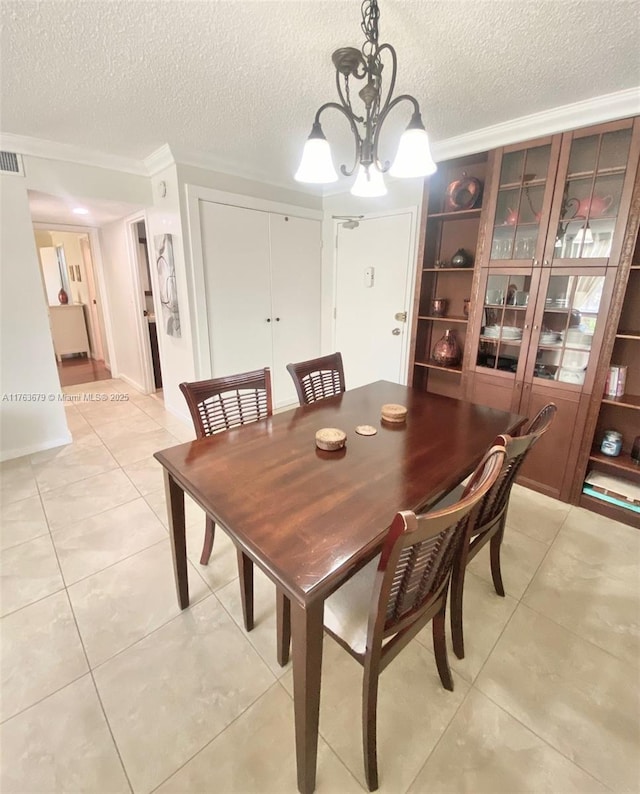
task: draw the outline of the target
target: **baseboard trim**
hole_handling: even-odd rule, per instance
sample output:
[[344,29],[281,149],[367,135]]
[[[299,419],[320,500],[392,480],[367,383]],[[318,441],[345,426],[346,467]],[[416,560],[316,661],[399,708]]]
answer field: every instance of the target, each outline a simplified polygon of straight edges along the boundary
[[25,447],[8,450],[0,450],[0,462],[11,460],[66,445],[72,443],[72,436],[68,431],[64,436],[41,443],[29,445]]

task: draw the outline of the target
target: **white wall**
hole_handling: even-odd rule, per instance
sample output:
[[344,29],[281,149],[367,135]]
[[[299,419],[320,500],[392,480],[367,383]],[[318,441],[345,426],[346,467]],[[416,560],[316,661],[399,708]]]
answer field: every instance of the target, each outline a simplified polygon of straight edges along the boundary
[[150,181],[148,177],[109,169],[28,155],[23,155],[26,188],[32,190],[37,190],[57,196],[68,197],[70,201],[85,198],[103,199],[129,203],[136,206],[147,206],[152,202]]
[[[1,225],[0,257],[1,267],[0,314],[0,343],[1,357],[0,380],[0,459],[6,460],[71,442],[66,420],[63,402],[59,400],[60,388],[33,232],[25,181],[18,177],[0,175]],[[5,397],[12,394],[44,394],[45,400],[36,402],[11,401]]]
[[145,374],[142,364],[143,359],[138,328],[139,297],[135,277],[135,263],[131,261],[133,246],[129,225],[126,220],[119,220],[102,227],[99,234],[102,257],[103,274],[111,317],[112,348],[112,373],[114,377],[121,377],[137,389],[145,392]]
[[322,197],[278,186],[192,166],[177,164],[177,174],[181,187],[187,184],[207,187],[229,193],[234,193],[307,208],[322,210]]
[[[190,297],[186,269],[185,250],[188,246],[186,219],[183,226],[177,171],[176,166],[170,166],[152,177],[154,202],[147,212],[147,236],[150,254],[150,271],[156,318],[156,324],[163,382],[163,395],[166,409],[190,423],[189,413],[183,396],[178,387],[180,382],[196,380],[192,334],[192,318],[190,310]],[[168,336],[162,320],[162,308],[159,302],[160,292],[156,264],[157,252],[155,237],[165,234],[172,235],[181,330],[181,337]],[[166,195],[161,197],[159,187],[160,182],[165,182]]]
[[[321,198],[295,191],[196,167],[179,164],[166,168],[152,177],[154,204],[147,212],[147,231],[150,249],[151,273],[156,313],[165,405],[169,411],[186,419],[189,415],[183,396],[177,387],[180,382],[195,380],[208,375],[199,372],[194,341],[194,323],[206,324],[206,317],[198,317],[194,309],[191,254],[186,197],[186,185],[198,185],[232,193],[321,210]],[[157,303],[159,293],[155,265],[155,236],[172,233],[182,334],[181,338],[168,336],[161,324],[161,308]],[[166,196],[160,196],[160,182],[165,182]]]
[[[420,218],[423,189],[423,179],[387,180],[388,194],[379,198],[361,198],[353,196],[348,192],[327,196],[323,200],[324,219],[323,226],[322,297],[322,348],[323,354],[332,352],[333,312],[334,304],[336,253],[335,222],[332,215],[369,215],[413,207],[417,207],[417,217]],[[417,239],[410,241],[417,252]],[[415,230],[416,238],[419,233],[419,222]]]

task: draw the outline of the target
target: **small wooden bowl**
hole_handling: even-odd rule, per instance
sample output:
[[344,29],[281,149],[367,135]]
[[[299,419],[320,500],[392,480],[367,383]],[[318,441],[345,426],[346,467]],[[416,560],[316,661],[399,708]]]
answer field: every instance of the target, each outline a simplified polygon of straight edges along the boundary
[[397,404],[384,404],[381,409],[381,418],[385,421],[391,423],[402,423],[406,421],[407,409],[405,406]]
[[316,446],[320,449],[328,451],[335,451],[344,447],[346,440],[346,433],[340,429],[334,428],[322,428],[316,432],[315,439]]

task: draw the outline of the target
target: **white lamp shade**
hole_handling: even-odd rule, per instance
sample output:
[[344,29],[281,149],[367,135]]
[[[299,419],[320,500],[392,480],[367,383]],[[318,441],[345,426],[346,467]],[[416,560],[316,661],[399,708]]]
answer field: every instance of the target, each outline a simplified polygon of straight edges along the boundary
[[380,197],[387,194],[387,190],[383,176],[376,166],[372,164],[368,170],[362,165],[359,166],[356,179],[350,191],[352,195],[363,197]]
[[326,138],[312,137],[306,141],[299,167],[294,177],[296,181],[307,183],[325,184],[338,181],[338,177],[332,161],[330,146]]
[[428,136],[424,129],[414,128],[409,128],[402,134],[395,159],[389,171],[390,175],[403,178],[420,177],[434,174],[437,168],[430,151]]

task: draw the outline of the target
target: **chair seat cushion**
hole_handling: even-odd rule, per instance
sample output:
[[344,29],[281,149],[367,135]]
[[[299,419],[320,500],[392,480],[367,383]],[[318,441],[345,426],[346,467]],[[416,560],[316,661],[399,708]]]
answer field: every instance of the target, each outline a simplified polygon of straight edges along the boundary
[[361,569],[348,580],[325,601],[324,618],[324,624],[331,632],[342,639],[355,653],[364,653],[366,649],[366,643],[369,613],[371,605],[373,586],[377,569],[381,555],[377,555],[374,559]]

